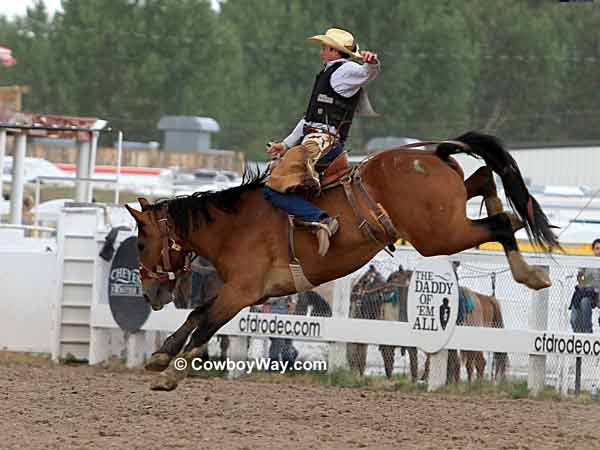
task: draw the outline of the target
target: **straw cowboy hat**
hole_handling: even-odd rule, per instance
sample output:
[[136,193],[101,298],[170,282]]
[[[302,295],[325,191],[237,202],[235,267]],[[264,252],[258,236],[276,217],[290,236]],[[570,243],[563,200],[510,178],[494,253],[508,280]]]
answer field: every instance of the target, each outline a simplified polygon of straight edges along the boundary
[[318,35],[307,38],[312,42],[320,45],[321,44],[327,45],[338,50],[343,53],[358,59],[362,59],[362,56],[358,52],[358,45],[355,40],[353,35],[349,32],[338,28],[329,28],[324,35]]

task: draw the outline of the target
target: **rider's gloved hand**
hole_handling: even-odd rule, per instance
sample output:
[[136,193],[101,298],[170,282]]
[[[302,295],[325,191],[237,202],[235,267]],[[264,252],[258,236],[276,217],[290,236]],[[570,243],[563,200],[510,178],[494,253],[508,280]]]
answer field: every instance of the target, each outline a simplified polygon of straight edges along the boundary
[[278,143],[269,143],[266,150],[269,155],[273,158],[277,158],[281,156],[286,152],[288,148],[286,144],[284,142],[280,142]]

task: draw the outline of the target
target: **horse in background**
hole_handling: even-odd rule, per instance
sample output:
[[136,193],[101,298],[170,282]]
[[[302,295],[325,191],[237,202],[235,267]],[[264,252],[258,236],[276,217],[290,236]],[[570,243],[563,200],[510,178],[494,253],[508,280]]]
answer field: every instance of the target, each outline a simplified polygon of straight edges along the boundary
[[332,311],[330,306],[327,302],[321,295],[314,291],[310,290],[304,292],[298,293],[298,301],[294,312],[299,315],[307,315],[319,317],[332,317]]
[[[350,318],[375,320],[380,318],[383,302],[381,296],[377,294],[385,284],[385,278],[372,263],[368,269],[356,282],[352,287],[350,299]],[[346,355],[349,369],[358,371],[362,377],[366,367],[367,344],[352,343],[348,343]]]
[[[397,271],[391,273],[386,281],[384,297],[382,320],[399,321],[408,322],[407,309],[407,297],[412,271],[404,270],[401,264]],[[384,362],[385,371],[388,379],[392,377],[395,355],[395,346],[387,345],[381,345],[380,348]],[[407,350],[410,356],[411,372],[411,378],[412,382],[416,382],[417,365],[417,351],[416,347],[407,347],[401,346],[400,349],[402,357]]]
[[[482,294],[465,287],[461,287],[460,300],[465,310],[464,317],[458,317],[457,326],[477,326],[482,327],[505,328],[500,304],[495,297]],[[475,370],[478,378],[483,378],[486,362],[483,352],[448,350],[448,382],[458,382],[460,378],[461,363],[466,366],[469,383],[472,379]],[[396,318],[384,318],[384,320],[393,320],[408,321],[407,312],[407,298],[412,270],[403,270],[401,265],[398,270],[389,275],[387,282],[388,287],[398,296],[399,311]],[[409,356],[411,381],[415,383],[418,379],[418,351],[416,347],[401,347],[402,355],[407,352]],[[505,376],[508,363],[508,354],[495,352],[494,357],[495,368],[494,379]],[[384,362],[386,366],[386,372],[390,378],[393,367],[395,346],[381,346],[387,347],[384,356]],[[426,361],[422,380],[428,379],[429,371],[429,355]]]
[[[470,326],[500,328],[505,328],[499,301],[493,296],[482,294],[467,288],[461,287],[466,303],[466,312],[464,320],[456,325],[461,326]],[[456,383],[460,382],[460,374],[461,364],[465,365],[469,382],[471,382],[475,371],[478,380],[483,378],[487,362],[482,351],[448,350],[447,383]],[[494,380],[505,377],[508,364],[508,354],[503,352],[494,352]],[[430,367],[430,358],[427,354],[424,372],[421,379],[424,380],[428,379]],[[416,350],[414,354],[416,360]]]
[[[504,328],[504,323],[500,304],[498,300],[493,296],[486,295],[467,288],[460,288],[463,290],[467,305],[467,312],[462,326],[472,326],[498,328]],[[483,352],[475,351],[460,351],[460,359],[465,365],[467,372],[469,382],[472,381],[474,370],[476,370],[478,379],[483,379],[486,362]],[[496,379],[505,377],[508,361],[508,357],[507,353],[501,352],[494,352],[494,373],[493,378]],[[448,377],[449,381],[459,382],[460,376],[460,364],[454,364],[449,370],[450,376]],[[458,360],[458,355],[453,355]],[[473,306],[469,306],[471,301]]]

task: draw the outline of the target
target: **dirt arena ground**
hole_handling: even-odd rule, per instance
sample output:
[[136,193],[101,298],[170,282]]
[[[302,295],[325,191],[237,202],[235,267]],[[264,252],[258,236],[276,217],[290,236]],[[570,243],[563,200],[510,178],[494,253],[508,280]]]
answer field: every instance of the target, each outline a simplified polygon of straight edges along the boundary
[[339,388],[312,385],[287,377],[277,381],[229,380],[222,378],[189,378],[175,392],[152,392],[148,387],[152,375],[141,371],[117,370],[85,366],[53,366],[46,363],[0,361],[0,449],[309,449],[542,449],[600,449],[600,404],[585,404],[569,401],[478,398],[419,393],[408,394],[380,389]]

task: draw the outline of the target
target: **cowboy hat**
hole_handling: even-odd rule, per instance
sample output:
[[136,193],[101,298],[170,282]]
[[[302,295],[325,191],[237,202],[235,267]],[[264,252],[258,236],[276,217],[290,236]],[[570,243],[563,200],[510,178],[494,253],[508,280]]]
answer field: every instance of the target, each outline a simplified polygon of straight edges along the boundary
[[362,56],[358,51],[358,44],[356,43],[353,35],[347,31],[336,28],[329,28],[324,35],[316,35],[307,39],[314,43],[327,45],[338,50],[339,51],[352,57],[362,60]]

